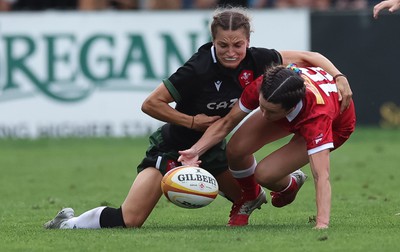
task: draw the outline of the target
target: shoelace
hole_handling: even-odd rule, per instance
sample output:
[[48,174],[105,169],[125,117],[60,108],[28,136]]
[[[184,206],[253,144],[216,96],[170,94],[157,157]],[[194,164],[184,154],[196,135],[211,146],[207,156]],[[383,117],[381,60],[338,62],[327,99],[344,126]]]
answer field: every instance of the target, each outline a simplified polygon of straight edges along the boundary
[[237,213],[238,211],[239,213],[240,206],[242,205],[242,201],[241,200],[237,203],[234,203],[232,206],[229,217],[233,217],[231,216]]
[[250,210],[250,208],[242,198],[238,203],[234,203],[230,212],[229,218],[230,217],[235,214],[241,213],[242,214],[249,214]]

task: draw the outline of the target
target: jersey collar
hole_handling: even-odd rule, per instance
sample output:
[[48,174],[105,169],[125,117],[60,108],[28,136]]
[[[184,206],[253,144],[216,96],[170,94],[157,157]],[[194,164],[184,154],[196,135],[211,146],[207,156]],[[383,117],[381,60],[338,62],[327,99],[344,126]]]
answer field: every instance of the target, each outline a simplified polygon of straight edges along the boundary
[[213,59],[213,62],[216,63],[217,63],[217,59],[215,53],[214,45],[213,44],[210,50],[211,50],[211,55]]
[[303,106],[303,103],[301,99],[299,102],[294,109],[294,110],[289,113],[286,117],[289,122],[293,121],[300,112]]

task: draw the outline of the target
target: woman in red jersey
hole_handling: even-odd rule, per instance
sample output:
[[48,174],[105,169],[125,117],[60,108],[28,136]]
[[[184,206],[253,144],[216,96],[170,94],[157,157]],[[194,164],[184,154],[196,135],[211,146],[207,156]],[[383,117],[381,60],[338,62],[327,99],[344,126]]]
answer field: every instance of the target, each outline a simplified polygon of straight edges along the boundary
[[[265,75],[258,78],[245,89],[239,101],[234,107],[229,114],[210,127],[199,141],[189,149],[181,152],[180,160],[185,163],[200,164],[198,157],[215,141],[227,134],[249,113],[259,106],[260,108],[245,121],[234,134],[229,142],[227,149],[228,162],[231,170],[244,174],[243,179],[247,179],[248,183],[247,191],[252,192],[257,188],[257,183],[271,190],[272,204],[276,207],[282,207],[291,203],[306,179],[306,175],[299,169],[309,162],[314,180],[316,192],[317,215],[315,228],[320,229],[328,228],[329,223],[331,198],[331,189],[329,180],[330,166],[330,152],[343,144],[350,136],[354,130],[356,118],[353,101],[345,111],[341,112],[335,79],[345,77],[341,75],[333,77],[321,68],[317,67],[297,68],[292,66],[291,69],[279,66],[268,70]],[[290,142],[267,156],[256,164],[253,154],[264,145],[287,136],[293,134]]]

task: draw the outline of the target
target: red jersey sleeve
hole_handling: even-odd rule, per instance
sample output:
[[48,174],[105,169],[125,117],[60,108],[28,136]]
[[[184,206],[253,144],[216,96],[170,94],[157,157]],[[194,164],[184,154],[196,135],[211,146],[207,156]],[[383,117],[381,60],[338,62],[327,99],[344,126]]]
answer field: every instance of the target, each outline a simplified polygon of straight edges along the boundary
[[253,110],[257,108],[259,105],[259,91],[263,80],[263,76],[262,75],[256,79],[246,86],[239,100],[239,105],[242,111],[249,113]]
[[326,149],[330,149],[334,147],[333,141],[332,122],[332,118],[329,116],[321,114],[316,117],[308,119],[307,121],[303,123],[302,127],[300,127],[299,132],[303,137],[306,141],[308,154],[311,155],[322,150]]

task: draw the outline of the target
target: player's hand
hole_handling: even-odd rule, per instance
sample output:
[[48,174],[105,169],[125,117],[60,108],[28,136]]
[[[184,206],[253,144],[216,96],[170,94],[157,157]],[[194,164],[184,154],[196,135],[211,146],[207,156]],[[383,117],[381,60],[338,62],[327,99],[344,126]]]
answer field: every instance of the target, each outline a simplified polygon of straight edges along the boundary
[[328,229],[328,225],[324,224],[318,224],[312,229],[319,230]]
[[184,165],[196,166],[197,167],[201,164],[201,160],[199,160],[199,156],[197,153],[197,151],[192,148],[190,149],[185,150],[181,151],[177,151],[180,155],[178,159],[178,162],[180,162]]
[[340,110],[342,112],[347,109],[350,105],[352,98],[352,96],[353,94],[349,84],[347,78],[343,77],[338,77],[336,80],[336,84],[338,89],[339,101],[341,101],[341,105]]
[[208,116],[204,114],[199,114],[195,116],[194,115],[194,119],[192,129],[194,129],[198,131],[202,131],[202,132],[206,131],[206,129],[216,121],[222,117],[218,116]]
[[400,9],[400,1],[398,0],[385,0],[387,1],[383,1],[375,5],[373,9],[373,16],[376,20],[378,17],[378,15],[380,11],[384,9],[388,9],[390,13]]
[[316,229],[320,230],[323,229],[327,229],[329,225],[329,216],[324,216],[326,217],[321,216],[317,216],[316,220],[316,224],[314,228],[312,229]]

